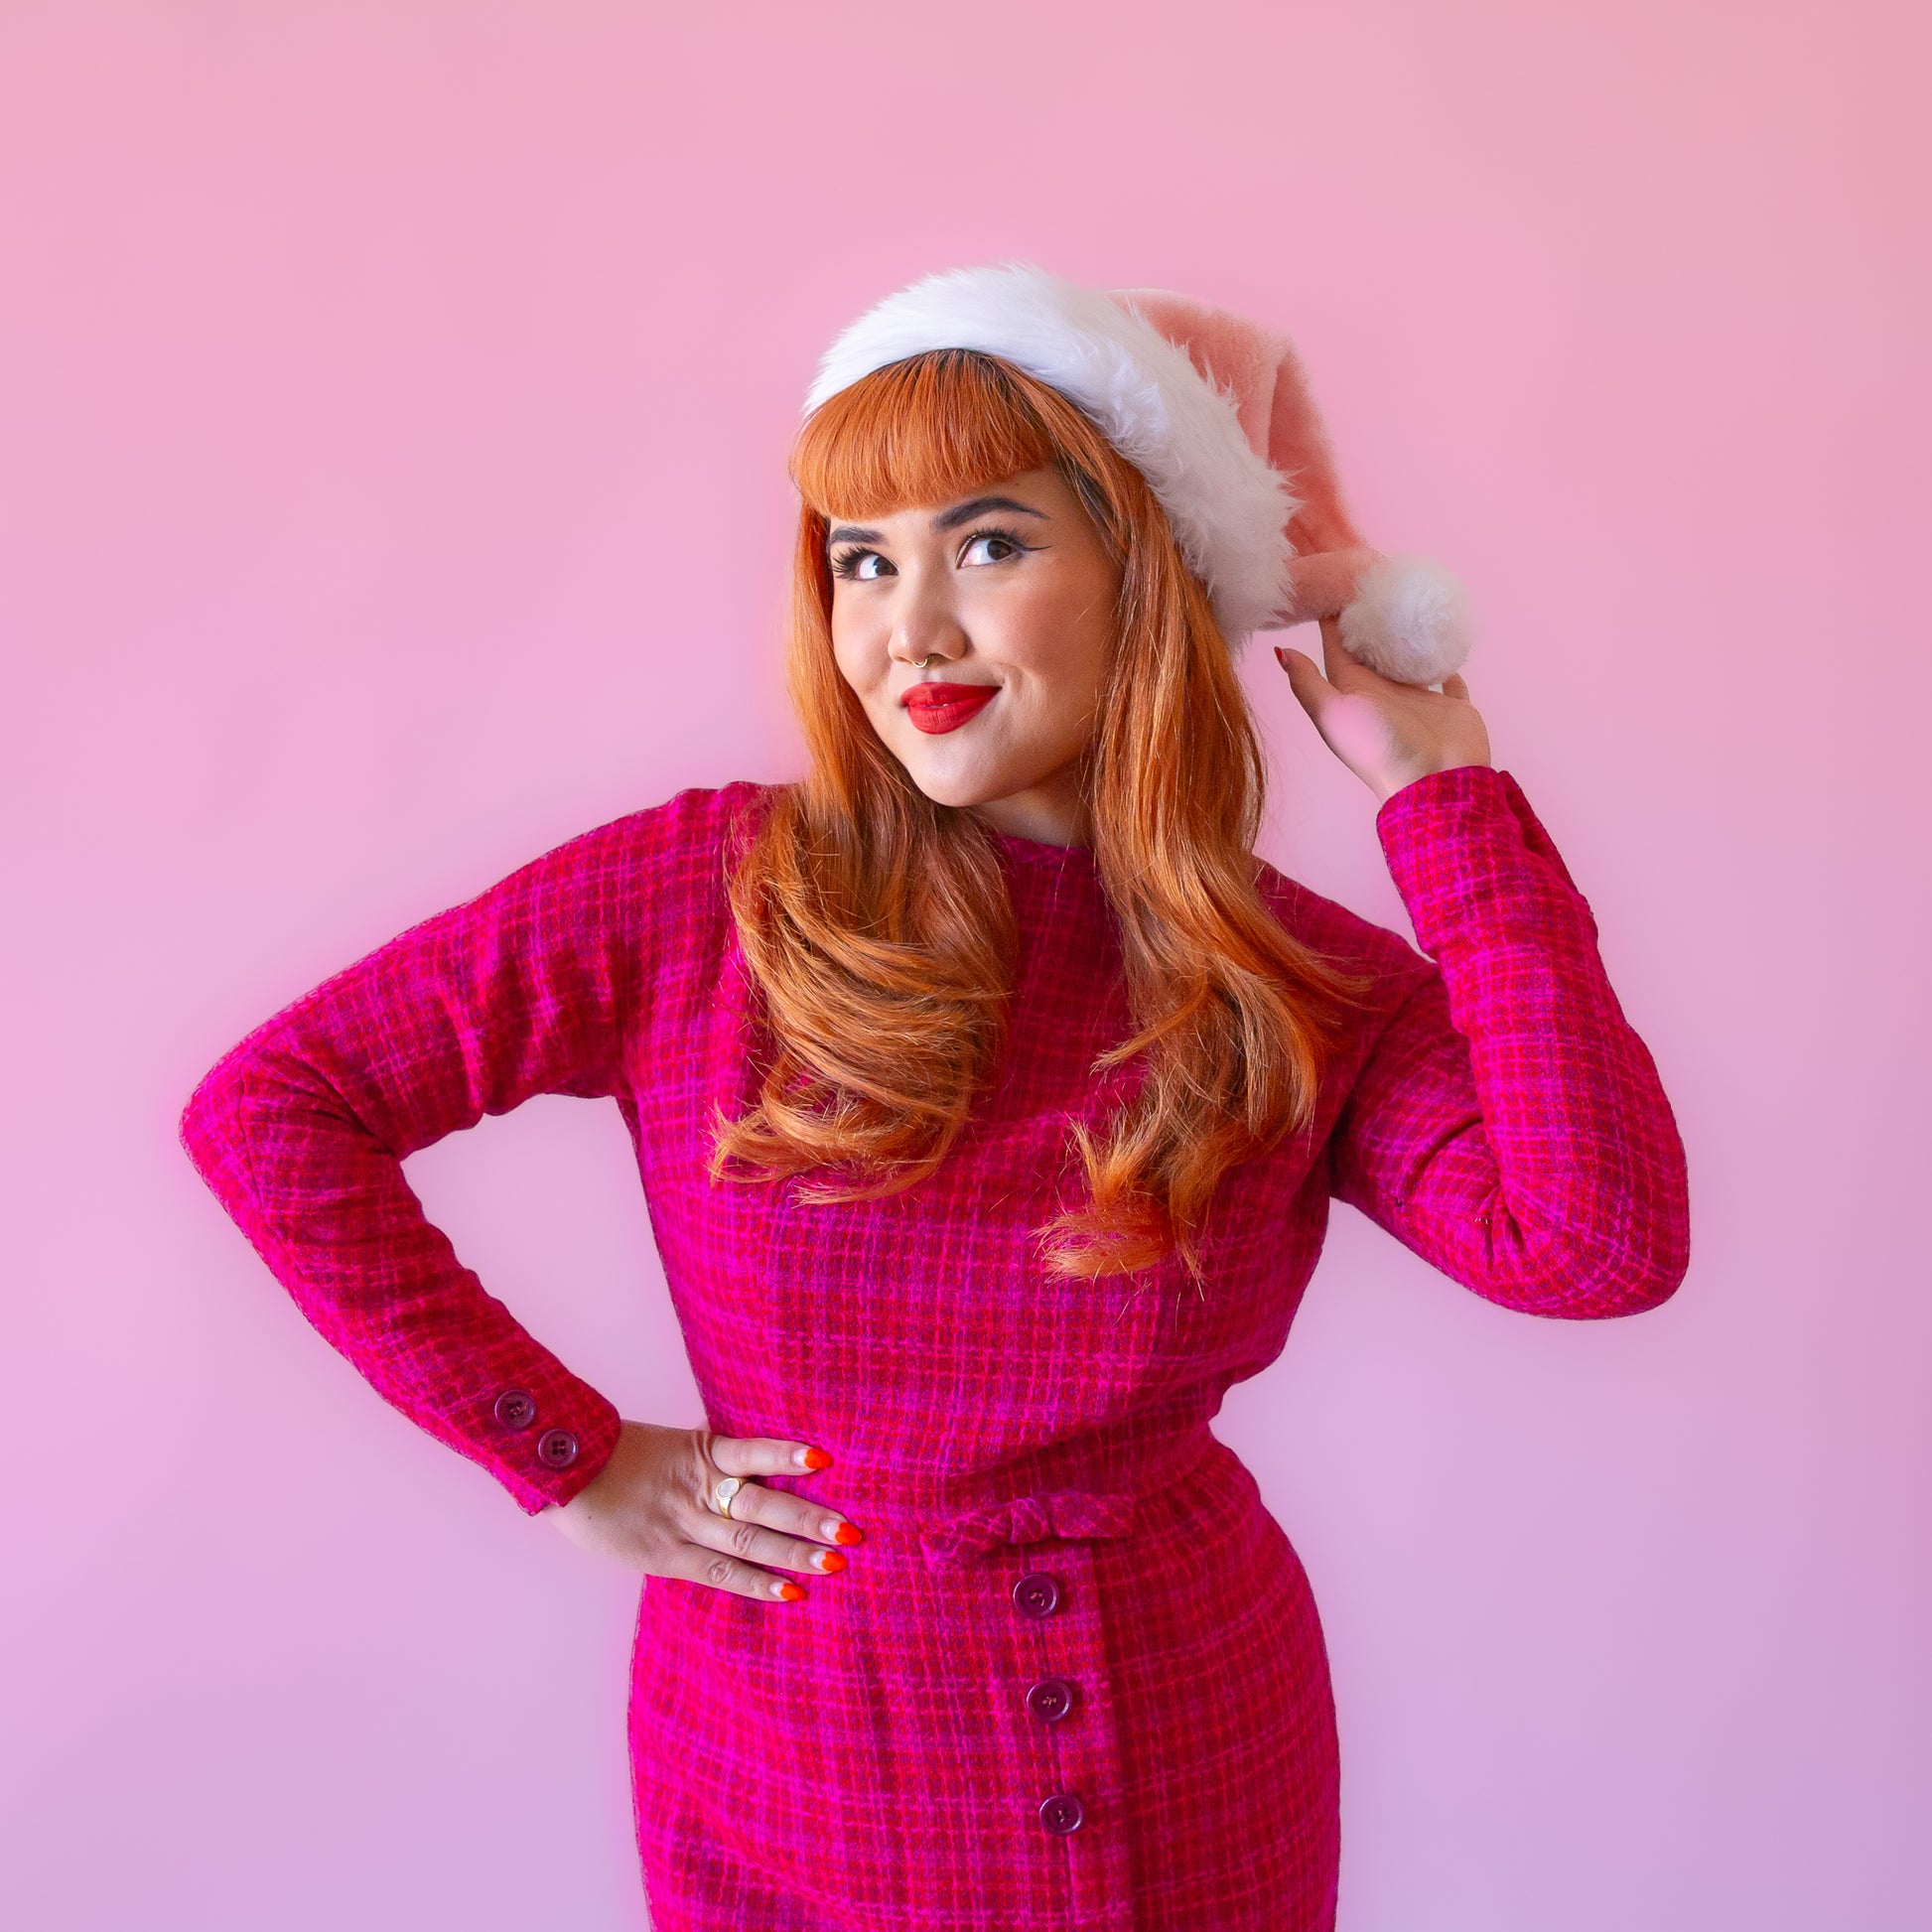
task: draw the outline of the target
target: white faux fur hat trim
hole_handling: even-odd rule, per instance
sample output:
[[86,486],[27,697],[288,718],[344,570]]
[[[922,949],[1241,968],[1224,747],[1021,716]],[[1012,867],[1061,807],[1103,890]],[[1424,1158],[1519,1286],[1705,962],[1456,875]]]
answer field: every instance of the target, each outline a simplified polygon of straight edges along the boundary
[[1293,550],[1285,529],[1299,505],[1286,480],[1249,441],[1232,400],[1205,380],[1185,353],[1121,300],[1061,280],[1031,264],[1013,263],[936,273],[888,298],[850,325],[827,350],[806,400],[807,412],[876,369],[925,351],[958,347],[998,356],[1054,388],[1081,408],[1147,480],[1167,514],[1184,558],[1208,591],[1220,628],[1231,647],[1268,625],[1289,595],[1287,571]]

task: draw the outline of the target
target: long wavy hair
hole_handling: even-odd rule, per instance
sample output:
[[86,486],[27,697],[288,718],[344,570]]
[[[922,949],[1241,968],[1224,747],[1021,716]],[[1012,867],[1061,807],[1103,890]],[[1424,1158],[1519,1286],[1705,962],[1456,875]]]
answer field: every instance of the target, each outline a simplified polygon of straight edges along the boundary
[[800,1198],[823,1202],[868,1198],[913,1186],[943,1164],[996,1066],[1006,1037],[1017,934],[997,847],[977,814],[928,800],[878,737],[832,655],[828,523],[955,499],[1006,478],[1054,466],[1075,491],[1122,576],[1085,785],[1098,877],[1117,920],[1134,1033],[1095,1059],[1095,1077],[1135,1059],[1146,1071],[1100,1135],[1068,1117],[1087,1196],[1035,1231],[1045,1268],[1059,1276],[1133,1273],[1176,1252],[1197,1279],[1208,1211],[1222,1173],[1309,1123],[1343,1014],[1366,987],[1288,934],[1262,899],[1253,850],[1266,773],[1249,706],[1208,602],[1147,482],[1068,399],[1005,361],[978,352],[942,349],[887,365],[831,397],[802,426],[789,467],[802,498],[794,552],[787,675],[810,755],[808,775],[775,791],[731,872],[730,904],[772,1041],[756,1100],[738,1120],[715,1116],[713,1177],[768,1181],[812,1172]]

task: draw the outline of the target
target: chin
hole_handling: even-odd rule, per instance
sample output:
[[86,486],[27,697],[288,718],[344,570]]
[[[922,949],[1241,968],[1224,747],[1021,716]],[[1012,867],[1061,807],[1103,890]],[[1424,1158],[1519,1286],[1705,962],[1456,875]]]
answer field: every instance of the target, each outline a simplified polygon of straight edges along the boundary
[[934,757],[926,747],[910,756],[900,755],[900,761],[920,792],[935,803],[954,808],[970,808],[1005,796],[1024,787],[1025,781],[1003,771],[991,771],[981,761]]
[[955,775],[923,771],[915,766],[907,765],[908,773],[921,793],[937,804],[958,809],[970,808],[1006,795],[1006,788]]
[[922,794],[938,805],[965,810],[1005,799],[1041,785],[1063,760],[1057,747],[1029,744],[1016,746],[989,735],[978,744],[970,743],[981,721],[974,719],[954,733],[924,734],[907,725],[885,741]]

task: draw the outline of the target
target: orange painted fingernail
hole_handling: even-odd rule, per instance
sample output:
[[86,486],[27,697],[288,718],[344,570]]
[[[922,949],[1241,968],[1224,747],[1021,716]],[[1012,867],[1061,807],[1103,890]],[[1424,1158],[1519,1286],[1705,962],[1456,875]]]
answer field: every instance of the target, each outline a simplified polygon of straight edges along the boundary
[[786,1579],[780,1586],[776,1593],[778,1597],[784,1600],[798,1600],[806,1594],[802,1587]]
[[856,1525],[847,1520],[838,1524],[833,1533],[835,1542],[850,1545],[863,1540],[863,1534]]
[[836,1550],[822,1550],[814,1554],[813,1561],[816,1568],[823,1573],[831,1573],[844,1570],[848,1565],[848,1560]]
[[802,1452],[800,1459],[806,1468],[817,1469],[830,1465],[832,1458],[828,1451],[816,1448],[807,1448]]

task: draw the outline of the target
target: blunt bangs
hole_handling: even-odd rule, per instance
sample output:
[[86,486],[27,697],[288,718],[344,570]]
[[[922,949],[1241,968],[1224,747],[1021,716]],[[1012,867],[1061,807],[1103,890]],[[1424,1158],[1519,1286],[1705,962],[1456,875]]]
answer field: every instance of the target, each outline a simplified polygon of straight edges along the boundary
[[1061,447],[1028,378],[996,358],[970,350],[948,349],[921,353],[880,368],[827,399],[803,424],[790,458],[790,473],[808,508],[827,520],[883,516],[909,507],[944,504],[1006,478],[1063,464]]

